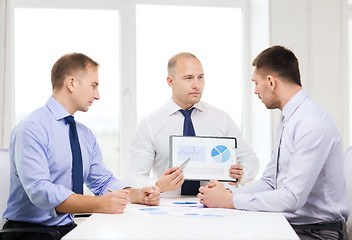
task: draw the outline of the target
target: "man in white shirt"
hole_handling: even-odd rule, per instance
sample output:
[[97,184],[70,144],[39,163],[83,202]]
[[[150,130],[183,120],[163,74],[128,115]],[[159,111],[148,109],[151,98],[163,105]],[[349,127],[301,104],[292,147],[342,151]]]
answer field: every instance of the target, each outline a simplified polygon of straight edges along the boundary
[[248,186],[230,191],[226,190],[222,184],[216,181],[210,182],[207,187],[201,187],[198,196],[206,207],[220,207],[259,211],[274,211],[283,213],[301,239],[348,239],[345,224],[349,214],[345,183],[342,138],[337,127],[329,113],[310,98],[302,88],[297,58],[291,51],[281,46],[273,46],[259,54],[252,64],[255,68],[252,79],[255,84],[255,92],[268,109],[280,109],[282,113],[281,120],[277,132],[275,148],[272,153],[272,157],[261,179]]
[[[167,83],[172,89],[172,97],[169,102],[143,120],[138,126],[133,140],[131,146],[131,155],[128,180],[133,186],[151,186],[156,184],[162,192],[173,191],[178,195],[180,192],[180,188],[184,181],[181,167],[175,167],[169,168],[169,135],[182,135],[185,118],[180,110],[190,110],[195,135],[200,136],[231,136],[237,138],[238,145],[237,154],[239,163],[234,165],[229,169],[229,173],[232,178],[237,178],[242,184],[253,180],[258,172],[259,166],[259,162],[256,155],[250,148],[241,135],[240,130],[226,113],[206,103],[200,101],[203,92],[204,84],[204,74],[202,66],[200,62],[193,54],[187,53],[179,53],[170,59],[168,65],[168,72]],[[149,177],[152,169],[156,180]],[[198,186],[194,195],[198,193]]]

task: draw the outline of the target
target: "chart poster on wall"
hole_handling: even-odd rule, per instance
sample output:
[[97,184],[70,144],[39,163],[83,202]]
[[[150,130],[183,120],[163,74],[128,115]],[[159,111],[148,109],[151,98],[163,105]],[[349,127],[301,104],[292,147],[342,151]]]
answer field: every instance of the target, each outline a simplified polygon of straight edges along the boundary
[[173,135],[169,137],[170,151],[170,167],[178,166],[182,166],[185,180],[210,180],[215,179],[221,181],[230,181],[234,180],[229,175],[229,170],[230,166],[236,163],[236,154],[237,142],[236,138],[232,137],[185,136]]

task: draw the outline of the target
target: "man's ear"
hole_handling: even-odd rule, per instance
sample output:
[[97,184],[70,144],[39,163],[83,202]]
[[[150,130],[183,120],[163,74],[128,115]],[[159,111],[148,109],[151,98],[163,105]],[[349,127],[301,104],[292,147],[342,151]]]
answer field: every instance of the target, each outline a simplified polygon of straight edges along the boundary
[[173,83],[173,78],[170,76],[167,77],[167,82],[170,87],[173,88],[174,84]]
[[73,92],[75,88],[75,78],[73,77],[67,77],[66,81],[65,82],[67,87],[70,92]]
[[269,85],[269,87],[272,91],[273,90],[276,88],[277,80],[273,75],[267,75],[267,81]]

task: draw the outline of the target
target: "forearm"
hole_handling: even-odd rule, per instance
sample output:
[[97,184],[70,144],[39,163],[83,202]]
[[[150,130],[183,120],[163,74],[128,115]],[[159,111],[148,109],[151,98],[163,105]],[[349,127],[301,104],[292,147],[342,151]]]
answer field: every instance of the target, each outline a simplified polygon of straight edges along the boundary
[[153,136],[151,136],[150,127],[146,121],[142,121],[138,127],[135,134],[130,146],[130,159],[128,173],[127,177],[127,181],[134,187],[140,188],[146,186],[151,186],[155,185],[155,180],[149,177],[154,165],[155,157],[155,150],[152,143]]
[[247,193],[249,192],[237,193],[239,194],[234,193],[233,202],[236,209],[239,209],[255,211],[261,211],[284,212],[293,212],[297,210],[298,204],[297,198],[294,194],[290,189],[284,187],[284,188],[276,190],[265,191],[254,193],[256,192]]
[[273,190],[273,189],[270,184],[268,184],[265,180],[261,179],[259,180],[254,182],[242,187],[229,186],[229,188],[232,192],[236,194],[239,193],[251,193],[267,191]]
[[146,150],[142,151],[144,149],[137,151],[136,149],[132,148],[131,153],[130,163],[128,171],[127,180],[133,187],[140,188],[146,186],[151,186],[155,185],[156,181],[156,180],[149,177],[153,167],[154,161],[154,154],[150,154],[150,152]]
[[96,213],[103,212],[100,210],[99,203],[99,196],[86,196],[78,194],[72,194],[64,201],[56,207],[55,208],[56,211],[60,213],[66,213],[70,214],[79,213]]

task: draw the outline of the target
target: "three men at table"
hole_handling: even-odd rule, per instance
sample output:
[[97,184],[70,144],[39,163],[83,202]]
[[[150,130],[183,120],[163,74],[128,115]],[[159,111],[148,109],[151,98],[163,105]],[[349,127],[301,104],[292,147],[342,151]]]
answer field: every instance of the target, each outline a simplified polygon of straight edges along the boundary
[[[159,204],[159,192],[179,190],[184,181],[181,168],[168,168],[168,136],[175,134],[182,134],[184,117],[180,110],[191,110],[192,122],[196,135],[207,136],[235,136],[239,142],[238,155],[240,164],[233,165],[228,174],[244,183],[253,180],[258,170],[258,159],[241,136],[239,130],[227,114],[220,110],[200,101],[204,86],[204,75],[201,63],[194,55],[187,53],[179,53],[169,60],[167,84],[172,88],[172,98],[168,103],[141,122],[131,146],[131,159],[128,180],[134,185],[145,186],[141,190],[133,189],[127,184],[116,179],[103,165],[100,151],[94,136],[90,130],[80,123],[75,123],[80,142],[83,166],[83,178],[88,187],[99,197],[84,196],[73,192],[71,177],[72,145],[69,135],[69,122],[64,119],[78,111],[87,111],[92,102],[99,99],[97,70],[98,64],[83,54],[69,54],[59,59],[52,69],[53,94],[49,99],[45,106],[35,111],[15,128],[11,136],[10,152],[11,164],[11,185],[9,203],[3,217],[10,219],[4,226],[9,228],[18,226],[24,222],[36,223],[47,226],[63,226],[67,227],[62,234],[72,229],[72,213],[91,212],[122,213],[129,198],[133,202],[154,205]],[[255,92],[268,109],[280,108],[282,115],[271,160],[260,180],[246,187],[226,190],[220,182],[213,181],[200,189],[199,197],[206,207],[222,207],[261,211],[282,211],[302,239],[331,239],[346,239],[345,223],[348,217],[348,208],[343,168],[343,158],[342,139],[337,128],[330,115],[307,95],[301,85],[298,62],[292,51],[280,46],[274,46],[263,51],[252,63],[255,68],[252,79],[255,84]],[[158,180],[148,178],[152,168]],[[109,193],[109,189],[117,190]]]

